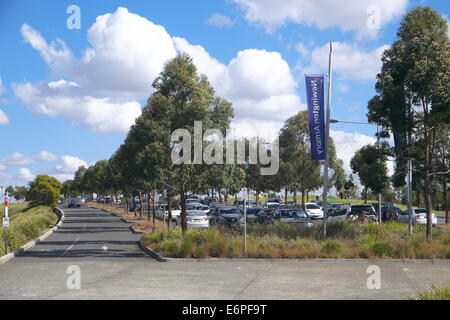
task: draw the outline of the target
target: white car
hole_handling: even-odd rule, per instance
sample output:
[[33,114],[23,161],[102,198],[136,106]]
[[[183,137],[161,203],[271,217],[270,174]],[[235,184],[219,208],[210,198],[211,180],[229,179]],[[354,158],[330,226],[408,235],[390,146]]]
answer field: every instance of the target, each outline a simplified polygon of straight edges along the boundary
[[[187,228],[209,228],[210,224],[209,223],[209,217],[203,212],[199,210],[187,210],[186,213],[186,220]],[[181,218],[179,215],[176,220],[177,225],[181,225]]]
[[206,205],[199,203],[188,203],[190,204],[186,204],[186,210],[196,210],[201,211],[206,214],[208,214],[210,211],[210,207]]
[[[425,208],[413,208],[412,221],[413,225],[426,225],[427,223],[427,209]],[[401,222],[408,223],[409,221],[409,212],[407,211],[403,211],[399,216],[399,221]],[[432,214],[432,226],[436,226],[438,222],[436,216],[433,212]]]
[[324,216],[323,211],[318,204],[314,203],[305,203],[305,210],[309,216],[313,219],[323,219]]
[[[156,213],[156,218],[158,218],[164,220],[164,221],[168,219],[168,205],[166,204],[162,204],[157,208]],[[177,217],[179,217],[181,213],[181,210],[179,206],[177,205],[172,205],[171,210],[172,217],[172,221],[176,221]]]

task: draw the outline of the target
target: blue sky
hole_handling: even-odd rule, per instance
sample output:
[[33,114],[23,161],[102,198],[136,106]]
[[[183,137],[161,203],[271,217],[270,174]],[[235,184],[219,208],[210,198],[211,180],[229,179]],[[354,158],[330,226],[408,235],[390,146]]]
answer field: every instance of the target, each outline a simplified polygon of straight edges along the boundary
[[[186,51],[192,56],[200,71],[209,77],[218,94],[232,101],[236,111],[236,118],[233,126],[235,135],[267,134],[271,138],[286,118],[305,108],[304,73],[325,72],[327,65],[327,42],[334,41],[335,65],[332,118],[353,121],[366,121],[366,103],[374,94],[375,76],[380,67],[379,57],[384,48],[393,42],[402,15],[415,5],[428,5],[447,17],[450,13],[449,1],[389,0],[357,1],[351,6],[339,1],[312,0],[282,1],[230,0],[202,1],[123,1],[43,0],[39,1],[1,0],[0,5],[0,39],[3,47],[0,53],[0,132],[3,147],[0,152],[0,185],[24,184],[36,174],[49,173],[63,180],[71,177],[77,166],[108,158],[123,141],[126,131],[151,93],[151,82],[160,70],[162,63],[178,52]],[[338,146],[338,155],[345,160],[347,170],[349,160],[356,149],[373,141],[375,127],[335,124],[332,133]],[[75,4],[81,9],[81,30],[68,29],[66,8]],[[372,15],[365,10],[374,3],[380,11],[380,29],[368,28],[366,22]],[[53,44],[60,38],[66,45]]]

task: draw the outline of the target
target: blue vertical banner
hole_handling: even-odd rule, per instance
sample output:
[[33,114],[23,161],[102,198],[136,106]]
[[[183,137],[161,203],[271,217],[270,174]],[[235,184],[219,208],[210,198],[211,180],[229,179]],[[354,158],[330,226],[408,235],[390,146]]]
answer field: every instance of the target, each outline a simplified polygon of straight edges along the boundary
[[324,74],[319,75],[305,75],[306,81],[308,114],[309,118],[309,123],[311,147],[312,160],[325,160],[326,150],[326,145],[325,118],[324,95]]

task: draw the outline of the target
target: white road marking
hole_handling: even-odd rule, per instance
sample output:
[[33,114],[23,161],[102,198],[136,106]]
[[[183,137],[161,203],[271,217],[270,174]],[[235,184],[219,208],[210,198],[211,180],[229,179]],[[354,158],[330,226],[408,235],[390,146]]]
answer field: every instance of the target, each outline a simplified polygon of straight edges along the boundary
[[108,248],[107,246],[103,246],[102,248],[105,252],[106,250],[107,252]]

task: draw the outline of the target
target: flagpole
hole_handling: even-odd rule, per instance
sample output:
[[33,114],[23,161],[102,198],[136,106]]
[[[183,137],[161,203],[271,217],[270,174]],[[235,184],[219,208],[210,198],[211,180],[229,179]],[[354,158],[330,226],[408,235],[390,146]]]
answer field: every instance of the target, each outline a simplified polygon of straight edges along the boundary
[[325,133],[325,152],[324,175],[323,198],[324,199],[323,212],[323,233],[326,237],[327,229],[328,207],[327,203],[328,195],[328,185],[329,179],[328,175],[329,159],[329,139],[330,117],[331,94],[332,90],[332,42],[330,41],[329,61],[328,76],[328,87],[327,108],[326,112]]

